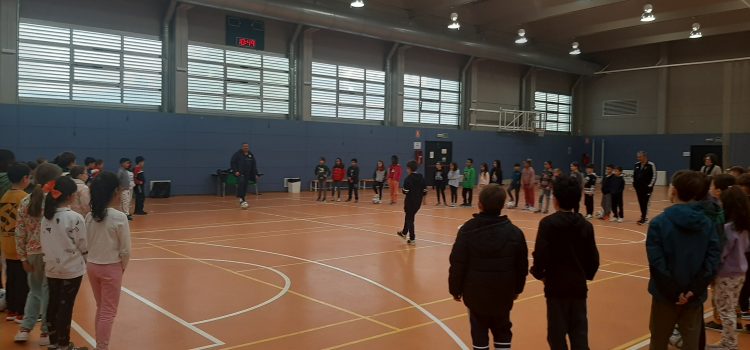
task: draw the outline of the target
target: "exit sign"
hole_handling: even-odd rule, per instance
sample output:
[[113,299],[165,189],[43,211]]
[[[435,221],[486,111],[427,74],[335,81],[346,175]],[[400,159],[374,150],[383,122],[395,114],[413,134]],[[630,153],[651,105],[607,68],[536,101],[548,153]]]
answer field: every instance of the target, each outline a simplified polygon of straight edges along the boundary
[[264,50],[265,34],[265,25],[263,21],[232,16],[227,16],[226,29],[226,45],[259,50]]

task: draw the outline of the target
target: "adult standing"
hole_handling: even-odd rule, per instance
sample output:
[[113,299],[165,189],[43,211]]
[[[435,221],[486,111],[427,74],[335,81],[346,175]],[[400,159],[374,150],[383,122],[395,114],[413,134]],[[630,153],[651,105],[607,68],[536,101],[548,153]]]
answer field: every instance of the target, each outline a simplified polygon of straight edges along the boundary
[[647,215],[650,197],[653,191],[653,187],[656,181],[656,177],[657,173],[655,164],[648,160],[648,154],[644,151],[638,151],[637,156],[638,162],[634,165],[633,180],[633,185],[636,192],[641,213],[641,218],[636,222],[640,225],[645,224],[648,220]]
[[717,155],[712,153],[708,153],[704,158],[704,166],[701,167],[701,172],[705,174],[710,178],[716,175],[722,174],[723,172],[721,166],[717,164]]
[[243,143],[242,148],[233,155],[231,159],[231,170],[237,178],[237,198],[238,196],[241,208],[247,208],[248,204],[246,200],[247,187],[248,181],[257,181],[259,177],[257,169],[256,159],[250,149],[248,143]]

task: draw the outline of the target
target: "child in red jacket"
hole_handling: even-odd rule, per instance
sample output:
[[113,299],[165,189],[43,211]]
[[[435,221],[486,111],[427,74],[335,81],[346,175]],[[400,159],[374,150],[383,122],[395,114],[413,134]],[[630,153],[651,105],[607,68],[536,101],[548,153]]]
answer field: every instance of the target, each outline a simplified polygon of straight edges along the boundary
[[398,197],[398,193],[400,185],[400,181],[402,174],[402,169],[399,163],[399,158],[394,154],[391,158],[392,163],[389,169],[388,174],[388,183],[390,191],[391,204],[396,204]]
[[343,162],[341,158],[336,158],[335,163],[332,170],[332,178],[333,182],[332,187],[332,197],[331,201],[341,201],[341,189],[345,187],[346,170],[344,166]]

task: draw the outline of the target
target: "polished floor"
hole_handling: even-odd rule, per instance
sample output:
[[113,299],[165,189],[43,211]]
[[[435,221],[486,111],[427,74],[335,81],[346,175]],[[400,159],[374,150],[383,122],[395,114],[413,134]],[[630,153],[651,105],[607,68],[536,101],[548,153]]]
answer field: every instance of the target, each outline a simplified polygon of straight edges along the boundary
[[[120,307],[110,349],[464,349],[471,345],[466,308],[452,299],[447,290],[448,255],[458,227],[477,209],[437,207],[432,192],[416,219],[417,246],[408,246],[394,234],[404,221],[401,205],[371,204],[371,192],[366,191],[361,202],[318,203],[309,191],[300,194],[270,193],[250,198],[250,210],[241,210],[233,197],[192,196],[146,201],[150,215],[133,221],[133,259],[125,277]],[[590,349],[646,349],[650,298],[647,292],[648,271],[644,248],[645,227],[636,225],[637,209],[634,192],[626,193],[626,222],[619,224],[595,220],[596,237],[602,259],[599,273],[589,287]],[[512,313],[515,349],[544,349],[546,329],[545,306],[542,283],[529,277],[525,291],[516,302]],[[95,305],[88,283],[84,283],[76,303],[73,338],[80,345],[93,342]],[[506,210],[513,222],[524,230],[531,252],[540,215],[518,210]],[[33,340],[24,346],[11,343],[17,327],[10,322],[0,321],[0,349],[38,349]],[[652,217],[668,205],[665,187],[658,189],[652,202]],[[750,346],[750,337],[743,335],[741,347]],[[709,332],[710,341],[717,341],[719,333]]]

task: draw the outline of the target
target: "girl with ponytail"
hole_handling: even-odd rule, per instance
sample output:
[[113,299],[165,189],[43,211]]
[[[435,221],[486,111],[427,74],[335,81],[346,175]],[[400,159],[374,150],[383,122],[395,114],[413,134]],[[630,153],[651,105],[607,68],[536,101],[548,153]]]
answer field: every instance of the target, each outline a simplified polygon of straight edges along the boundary
[[50,163],[42,163],[34,171],[34,178],[35,184],[32,189],[32,193],[20,202],[18,214],[16,232],[16,246],[19,257],[28,276],[29,292],[27,297],[23,320],[20,329],[14,339],[17,342],[27,342],[37,321],[38,315],[42,314],[41,331],[39,346],[46,346],[50,344],[47,323],[48,288],[40,238],[40,227],[45,197],[43,186],[61,175],[62,171],[58,166]]
[[108,350],[112,326],[117,312],[123,275],[129,261],[131,246],[130,232],[127,215],[118,209],[120,205],[119,181],[116,174],[109,172],[102,172],[91,182],[91,213],[87,215],[86,220],[88,251],[87,273],[97,305],[96,320],[96,336],[97,350]]
[[41,241],[45,264],[45,272],[48,280],[49,290],[49,303],[47,313],[48,328],[50,332],[50,342],[61,350],[71,350],[78,349],[70,341],[70,331],[74,304],[86,269],[85,258],[88,248],[84,218],[70,208],[77,195],[77,185],[70,177],[62,176],[44,185],[43,190],[47,193],[44,203],[44,217],[41,223]]

